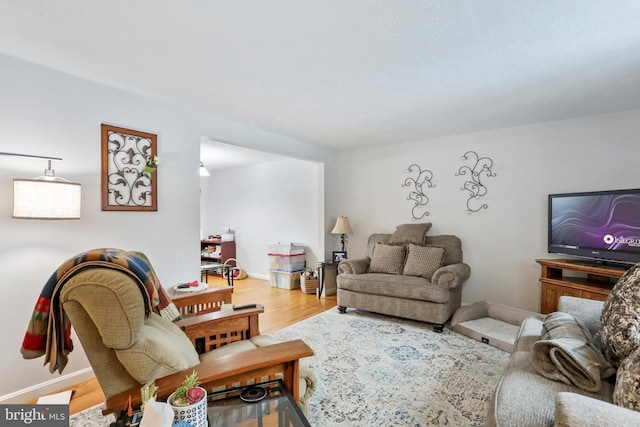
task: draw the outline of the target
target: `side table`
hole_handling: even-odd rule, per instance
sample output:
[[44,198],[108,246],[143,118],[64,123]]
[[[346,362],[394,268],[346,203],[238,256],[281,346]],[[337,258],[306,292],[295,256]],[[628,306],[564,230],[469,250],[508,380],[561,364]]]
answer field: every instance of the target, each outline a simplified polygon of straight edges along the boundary
[[201,262],[201,281],[203,275],[207,284],[208,282],[208,275],[220,270],[220,275],[224,276],[226,273],[227,283],[229,287],[233,288],[234,282],[234,278],[232,272],[233,266],[215,262]]
[[318,291],[318,298],[322,298],[321,297],[324,291],[325,296],[335,294],[337,291],[337,286],[336,281],[338,265],[339,263],[331,261],[326,261],[322,262],[319,262],[318,275],[318,280],[319,284]]
[[208,395],[208,411],[209,425],[218,427],[247,426],[310,427],[309,423],[290,393],[285,387],[281,380],[274,380],[254,386],[250,386],[214,393]]

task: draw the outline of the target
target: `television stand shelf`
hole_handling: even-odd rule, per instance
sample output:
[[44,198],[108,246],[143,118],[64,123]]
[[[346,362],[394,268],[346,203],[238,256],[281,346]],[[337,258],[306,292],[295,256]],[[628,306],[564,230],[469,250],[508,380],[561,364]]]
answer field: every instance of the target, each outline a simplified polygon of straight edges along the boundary
[[[580,260],[562,259],[536,259],[537,263],[541,265],[541,313],[546,314],[557,311],[559,297],[566,295],[601,301],[605,301],[617,279],[625,273],[627,267],[594,264],[590,264]],[[564,274],[569,271],[572,274]]]

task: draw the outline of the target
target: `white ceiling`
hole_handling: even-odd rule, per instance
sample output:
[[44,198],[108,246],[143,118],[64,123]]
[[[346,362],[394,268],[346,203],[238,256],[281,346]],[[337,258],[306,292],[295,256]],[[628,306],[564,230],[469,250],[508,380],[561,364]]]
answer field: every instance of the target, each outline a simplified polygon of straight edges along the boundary
[[623,110],[640,107],[640,1],[634,0],[401,0],[273,0],[269,1],[165,0],[114,0],[97,2],[81,0],[0,0],[0,52],[133,92],[189,106],[284,135],[338,149],[390,143]]

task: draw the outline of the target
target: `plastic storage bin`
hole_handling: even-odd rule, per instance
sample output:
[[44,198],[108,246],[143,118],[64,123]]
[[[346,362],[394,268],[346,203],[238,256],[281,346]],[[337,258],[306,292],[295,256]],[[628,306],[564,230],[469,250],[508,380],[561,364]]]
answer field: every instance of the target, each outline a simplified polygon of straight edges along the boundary
[[271,286],[274,287],[284,289],[295,289],[300,287],[300,272],[290,272],[274,271],[270,271],[270,276]]
[[292,243],[274,243],[268,245],[268,253],[276,255],[299,255],[305,253],[305,248],[303,245],[299,245]]
[[269,256],[270,269],[283,271],[290,272],[302,270],[305,268],[306,260],[306,254],[292,255],[281,255],[269,253],[268,256]]

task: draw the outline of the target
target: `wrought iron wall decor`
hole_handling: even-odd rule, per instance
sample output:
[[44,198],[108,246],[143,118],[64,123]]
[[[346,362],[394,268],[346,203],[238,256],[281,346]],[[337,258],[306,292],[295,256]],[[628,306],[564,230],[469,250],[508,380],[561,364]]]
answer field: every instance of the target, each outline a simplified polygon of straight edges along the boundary
[[429,170],[422,170],[420,166],[413,164],[406,169],[407,173],[415,174],[415,178],[413,177],[406,178],[401,187],[414,187],[409,193],[407,200],[412,200],[414,203],[411,213],[414,219],[420,219],[430,214],[425,208],[429,201],[429,197],[423,192],[427,188],[434,188],[436,185],[432,183],[433,173]]
[[469,178],[460,189],[470,193],[466,202],[467,209],[467,213],[477,212],[488,207],[487,203],[482,203],[475,208],[471,206],[478,203],[472,203],[472,201],[483,197],[487,194],[487,188],[483,183],[481,178],[483,174],[487,177],[494,177],[497,175],[492,171],[493,161],[490,157],[481,157],[474,151],[467,151],[461,158],[462,161],[471,160],[476,162],[471,166],[465,165],[459,168],[455,176],[461,176],[469,173]]
[[150,170],[149,165],[155,166],[154,161],[157,150],[157,135],[108,125],[102,123],[101,127],[102,207],[102,211],[157,211],[157,173],[154,166]]

